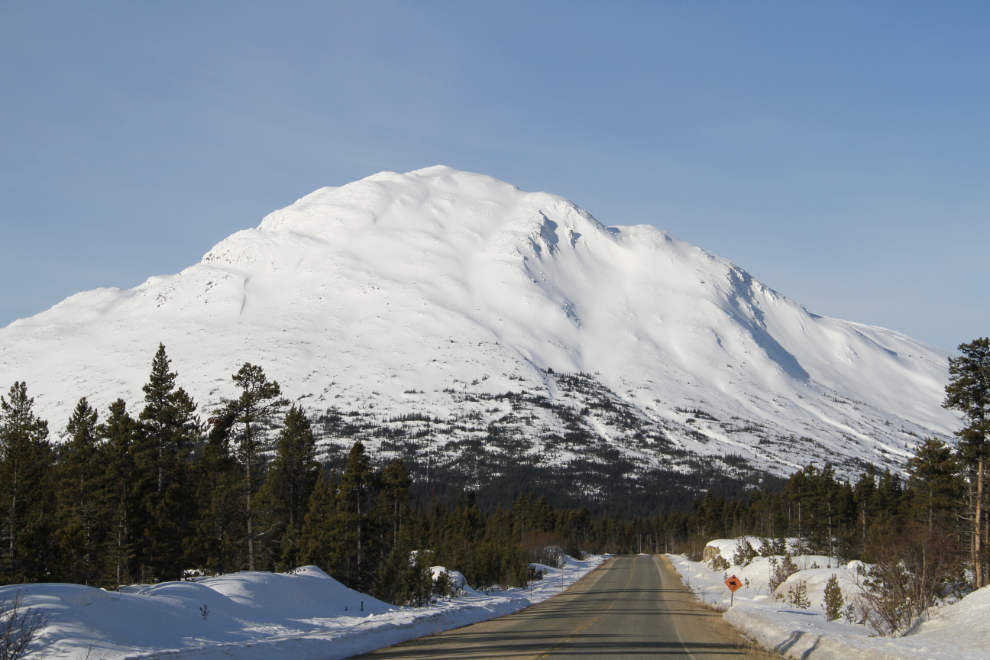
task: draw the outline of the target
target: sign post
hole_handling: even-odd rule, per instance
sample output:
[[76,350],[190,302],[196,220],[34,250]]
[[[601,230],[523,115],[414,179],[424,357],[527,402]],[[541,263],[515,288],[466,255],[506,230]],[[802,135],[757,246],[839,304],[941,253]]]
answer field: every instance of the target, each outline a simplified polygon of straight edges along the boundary
[[734,593],[741,585],[741,583],[737,577],[733,575],[726,580],[725,583],[730,590],[730,608],[734,602]]

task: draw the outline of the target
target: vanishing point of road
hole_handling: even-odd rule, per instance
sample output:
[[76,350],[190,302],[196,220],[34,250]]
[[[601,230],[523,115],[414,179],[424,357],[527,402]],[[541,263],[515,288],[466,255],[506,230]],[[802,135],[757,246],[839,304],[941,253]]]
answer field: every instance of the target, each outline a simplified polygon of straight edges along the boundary
[[721,620],[720,615],[704,607],[689,594],[666,559],[658,556],[639,555],[614,558],[581,580],[563,594],[511,615],[411,641],[362,656],[367,660],[480,660],[485,659],[526,660],[575,658],[640,659],[653,656],[691,660],[707,660],[751,657],[776,657],[748,647],[735,631]]

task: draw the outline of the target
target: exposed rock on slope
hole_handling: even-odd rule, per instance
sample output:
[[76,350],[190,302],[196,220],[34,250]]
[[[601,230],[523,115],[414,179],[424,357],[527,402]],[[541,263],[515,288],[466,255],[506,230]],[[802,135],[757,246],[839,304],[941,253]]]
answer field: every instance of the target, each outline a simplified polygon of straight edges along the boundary
[[947,376],[946,353],[893,331],[817,316],[750,277],[740,268],[649,226],[606,227],[564,198],[544,193],[528,193],[486,176],[433,166],[406,174],[382,173],[339,188],[322,188],[218,244],[199,263],[174,276],[154,277],[132,290],[102,289],[77,294],[45,312],[0,329],[0,370],[4,381],[26,380],[39,412],[60,428],[82,394],[103,408],[119,395],[136,407],[158,341],[165,344],[184,387],[206,407],[232,392],[229,374],[245,361],[262,365],[289,395],[322,416],[327,450],[363,434],[376,449],[421,457],[455,467],[465,483],[522,464],[583,475],[573,487],[593,491],[617,475],[633,476],[658,467],[683,473],[705,465],[743,474],[751,467],[782,475],[811,460],[831,460],[848,473],[867,461],[899,467],[921,436],[951,434],[956,418],[939,406]]

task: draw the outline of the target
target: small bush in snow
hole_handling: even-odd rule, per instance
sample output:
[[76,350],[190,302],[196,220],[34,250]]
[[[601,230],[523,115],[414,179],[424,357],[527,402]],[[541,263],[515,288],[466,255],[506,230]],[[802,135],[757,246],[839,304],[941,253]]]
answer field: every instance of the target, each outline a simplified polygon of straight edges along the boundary
[[49,618],[49,613],[42,610],[29,608],[23,610],[23,601],[20,590],[13,597],[0,599],[0,656],[0,660],[16,660],[24,654],[27,646],[34,637],[38,630],[46,624]]
[[845,603],[843,595],[839,584],[837,575],[833,574],[829,579],[826,585],[825,589],[823,606],[826,612],[826,616],[829,621],[833,621],[842,616],[843,607]]
[[758,554],[757,552],[747,540],[743,539],[739,539],[735,549],[732,561],[734,565],[746,567]]
[[713,570],[720,571],[727,570],[730,566],[729,562],[720,555],[716,555],[716,557],[712,561],[712,566]]
[[432,591],[433,595],[442,598],[448,598],[457,596],[462,590],[452,580],[450,572],[445,570],[438,573],[434,578]]
[[772,593],[792,575],[798,571],[798,568],[789,555],[785,555],[783,560],[779,562],[775,558],[771,558],[770,565],[769,590]]
[[787,599],[787,603],[792,606],[802,609],[807,609],[811,606],[807,594],[807,583],[803,580],[797,580],[796,584],[788,588]]

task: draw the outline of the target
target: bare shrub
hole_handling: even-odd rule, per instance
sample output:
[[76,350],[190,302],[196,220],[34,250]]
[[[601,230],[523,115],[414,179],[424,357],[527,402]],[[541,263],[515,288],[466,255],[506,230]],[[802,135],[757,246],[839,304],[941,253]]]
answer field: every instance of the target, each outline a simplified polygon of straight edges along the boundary
[[47,611],[31,608],[23,609],[23,598],[19,589],[12,598],[3,597],[0,601],[0,660],[17,660],[25,653],[27,645],[31,642],[38,630],[46,624],[50,615]]
[[528,553],[530,562],[560,568],[563,562],[563,540],[559,535],[545,532],[526,534],[521,543]]
[[862,590],[857,604],[860,618],[876,636],[897,636],[909,628],[914,618],[911,607],[907,573],[899,561],[876,564],[867,571]]
[[917,618],[922,617],[946,592],[959,577],[961,569],[961,554],[957,539],[940,525],[923,526],[912,524],[898,531],[875,535],[869,553],[872,565],[866,572],[857,606],[862,619],[877,636],[897,636],[905,633]]

